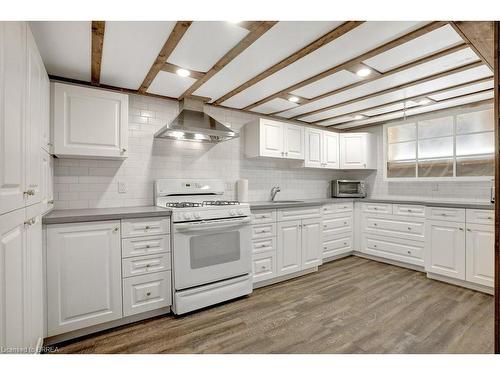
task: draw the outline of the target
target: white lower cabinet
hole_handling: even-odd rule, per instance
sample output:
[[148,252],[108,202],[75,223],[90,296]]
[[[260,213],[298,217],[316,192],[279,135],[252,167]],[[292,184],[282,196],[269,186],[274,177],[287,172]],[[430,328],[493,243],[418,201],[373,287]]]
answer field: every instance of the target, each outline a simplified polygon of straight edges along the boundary
[[110,221],[49,225],[47,229],[47,281],[48,335],[51,336],[122,318],[122,309],[120,227],[120,221]]
[[422,266],[424,266],[424,243],[416,241],[367,234],[362,238],[361,247],[362,245],[361,251],[364,253],[400,262]]
[[301,253],[302,255],[301,269],[316,267],[322,264],[322,222],[318,219],[307,219],[302,221],[301,227],[302,243]]
[[490,287],[494,287],[494,245],[495,237],[493,225],[477,224],[471,224],[467,223],[466,240],[466,280],[475,283]]
[[277,271],[278,275],[285,275],[291,273],[301,271],[302,255],[302,241],[301,220],[293,220],[295,221],[278,222],[278,235],[277,264],[278,266]]
[[32,353],[41,343],[43,336],[43,293],[41,233],[40,208],[38,204],[27,209],[20,209],[0,216],[0,347],[5,353],[12,349],[14,353]]
[[276,276],[276,250],[272,251],[268,251],[256,254],[253,255],[252,271],[253,275],[253,283],[257,282],[267,280]]
[[427,272],[433,273],[461,280],[465,280],[466,266],[465,223],[429,220],[427,222],[426,236],[425,267]]
[[171,284],[171,271],[165,271],[133,277],[123,279],[123,315],[128,316],[172,305]]

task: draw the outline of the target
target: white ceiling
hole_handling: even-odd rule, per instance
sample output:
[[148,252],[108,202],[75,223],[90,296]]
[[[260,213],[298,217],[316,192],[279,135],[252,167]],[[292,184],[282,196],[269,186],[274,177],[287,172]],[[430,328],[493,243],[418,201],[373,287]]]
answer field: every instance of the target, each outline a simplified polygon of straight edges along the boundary
[[[363,61],[366,65],[386,74],[366,81],[348,70],[341,70],[305,85],[301,82],[372,50],[424,26],[430,22],[368,21],[259,81],[225,100],[223,106],[240,109],[250,106],[252,112],[270,114],[323,125],[340,124],[338,128],[367,124],[404,116],[404,104],[392,102],[442,89],[442,93],[428,95],[438,103],[426,106],[406,109],[418,113],[482,99],[488,93],[473,94],[493,87],[491,81],[468,85],[457,89],[445,90],[453,86],[492,76],[491,70],[484,65],[418,84],[411,82],[481,60],[469,47],[423,63],[415,61],[464,43],[459,34],[448,24]],[[198,88],[193,94],[217,100],[341,25],[344,21],[282,21],[277,23]],[[140,22],[106,21],[101,66],[101,83],[133,90],[138,89],[174,28],[176,21]],[[44,21],[30,24],[49,75],[89,82],[91,73],[91,22],[68,22]],[[250,33],[242,24],[219,21],[193,21],[168,57],[167,62],[189,70],[208,72],[224,56]],[[178,99],[196,80],[160,70],[146,92]],[[281,98],[265,99],[281,92],[311,100],[301,105]],[[353,122],[354,112],[371,117]],[[289,93],[286,89],[296,84],[300,86]],[[380,91],[389,89],[393,92],[377,95]],[[410,63],[415,66],[408,68],[399,68]],[[401,84],[409,87],[396,90]],[[251,107],[259,100],[261,105]],[[363,99],[367,94],[373,97]]]

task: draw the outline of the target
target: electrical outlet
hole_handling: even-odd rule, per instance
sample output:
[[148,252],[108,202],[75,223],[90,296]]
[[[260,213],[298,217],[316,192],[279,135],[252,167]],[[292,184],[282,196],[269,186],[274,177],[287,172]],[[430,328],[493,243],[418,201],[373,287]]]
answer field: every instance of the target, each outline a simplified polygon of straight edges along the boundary
[[122,181],[119,181],[118,184],[118,192],[121,193],[126,193],[127,191],[126,182]]
[[228,192],[233,191],[233,184],[228,182],[226,184],[226,191]]
[[439,184],[435,183],[433,184],[432,185],[431,190],[435,192],[439,191]]

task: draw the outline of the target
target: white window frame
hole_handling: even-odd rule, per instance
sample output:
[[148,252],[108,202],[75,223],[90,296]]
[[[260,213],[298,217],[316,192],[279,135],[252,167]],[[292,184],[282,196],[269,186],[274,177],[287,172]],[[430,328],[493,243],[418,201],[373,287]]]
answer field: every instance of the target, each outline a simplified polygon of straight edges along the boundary
[[[434,177],[417,177],[418,169],[418,124],[417,126],[416,147],[416,166],[415,177],[405,177],[401,178],[393,177],[387,177],[388,146],[387,135],[387,128],[400,125],[418,123],[419,121],[430,120],[438,118],[452,116],[454,117],[453,136],[453,174],[456,175],[456,160],[457,156],[455,155],[456,143],[456,116],[465,113],[470,113],[493,109],[493,105],[487,104],[487,105],[471,108],[464,108],[447,111],[441,111],[437,113],[415,117],[401,121],[390,122],[383,125],[383,178],[384,182],[439,182],[447,181],[449,182],[474,181],[493,181],[495,176],[470,176]],[[477,154],[481,156],[486,154]]]

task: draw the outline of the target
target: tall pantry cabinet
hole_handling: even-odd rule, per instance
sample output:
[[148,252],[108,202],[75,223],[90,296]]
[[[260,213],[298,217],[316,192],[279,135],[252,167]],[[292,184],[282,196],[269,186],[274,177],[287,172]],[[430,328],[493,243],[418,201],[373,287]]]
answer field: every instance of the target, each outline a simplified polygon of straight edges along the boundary
[[26,22],[0,22],[0,307],[0,349],[4,352],[33,352],[40,347],[43,335],[42,242],[41,215],[51,208],[52,176],[52,157],[48,154],[49,96],[48,77],[30,29]]

